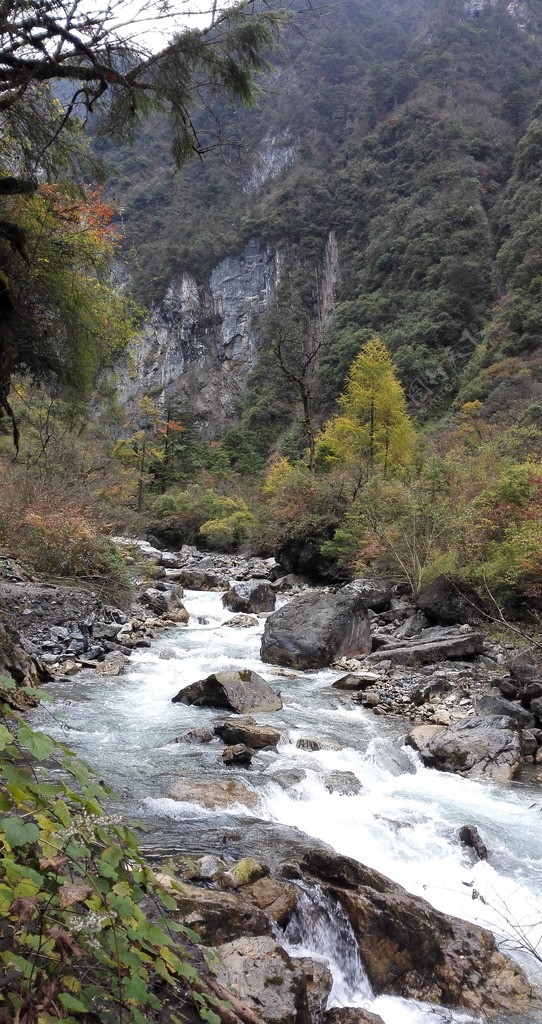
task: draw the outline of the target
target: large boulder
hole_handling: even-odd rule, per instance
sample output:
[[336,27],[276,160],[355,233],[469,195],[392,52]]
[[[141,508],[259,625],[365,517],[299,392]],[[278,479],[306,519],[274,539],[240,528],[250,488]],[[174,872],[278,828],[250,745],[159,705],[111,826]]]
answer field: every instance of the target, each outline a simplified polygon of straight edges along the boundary
[[215,673],[184,688],[172,699],[173,703],[226,709],[237,713],[268,712],[280,710],[283,706],[280,697],[266,681],[255,672],[249,669],[232,669]]
[[228,991],[232,992],[240,1001],[253,1010],[268,1024],[299,1024],[308,1019],[306,981],[302,969],[275,940],[267,936],[238,939],[216,947],[217,959],[215,966],[216,980]]
[[359,950],[371,984],[376,994],[386,993],[453,1007],[462,1007],[475,1012],[525,1008],[531,994],[531,987],[520,967],[498,950],[494,936],[487,930],[439,912],[422,899],[411,894],[373,869],[368,868],[347,857],[323,850],[311,850],[301,861],[301,869],[310,879],[319,881],[330,896],[341,904],[353,928]]
[[520,729],[509,717],[490,715],[485,717],[476,716],[464,719],[449,727],[439,728],[426,738],[420,736],[420,730],[413,730],[406,738],[406,743],[417,749],[423,762],[429,767],[434,767],[446,772],[453,772],[463,776],[501,782],[506,782],[514,778],[524,761]]
[[519,704],[494,695],[485,695],[476,700],[476,713],[480,716],[494,715],[501,716],[507,716],[517,723],[522,728],[528,728],[534,725],[534,719],[530,711],[524,708]]
[[318,668],[329,665],[341,657],[349,657],[367,654],[371,648],[370,625],[363,597],[353,589],[344,589],[336,593],[307,593],[295,598],[291,602],[269,616],[265,625],[260,654],[263,661],[301,669]]
[[478,593],[469,583],[455,575],[441,575],[431,583],[428,588],[417,598],[417,606],[432,620],[440,625],[465,624],[477,624],[484,618],[485,608],[484,603]]
[[275,748],[280,739],[280,732],[270,726],[257,724],[253,718],[248,717],[241,719],[233,719],[215,726],[214,732],[227,744],[245,744],[255,750]]
[[244,582],[238,581],[233,583],[228,591],[222,596],[222,604],[232,612],[257,614],[261,612],[269,612],[275,610],[276,596],[268,581],[264,579],[255,579]]

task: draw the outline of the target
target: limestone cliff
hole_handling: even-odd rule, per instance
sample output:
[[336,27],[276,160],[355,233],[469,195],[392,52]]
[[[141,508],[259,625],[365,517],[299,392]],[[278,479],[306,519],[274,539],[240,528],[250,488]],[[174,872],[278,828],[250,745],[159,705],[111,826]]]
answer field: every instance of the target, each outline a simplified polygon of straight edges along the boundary
[[260,339],[258,320],[273,301],[279,279],[280,259],[278,253],[256,239],[251,239],[239,255],[231,255],[217,264],[206,283],[199,285],[188,271],[172,279],[161,302],[152,306],[147,325],[131,346],[126,367],[121,371],[119,388],[122,398],[129,403],[142,394],[150,395],[158,405],[165,408],[173,399],[177,406],[191,406],[203,435],[214,435],[233,420],[249,374],[256,364]]

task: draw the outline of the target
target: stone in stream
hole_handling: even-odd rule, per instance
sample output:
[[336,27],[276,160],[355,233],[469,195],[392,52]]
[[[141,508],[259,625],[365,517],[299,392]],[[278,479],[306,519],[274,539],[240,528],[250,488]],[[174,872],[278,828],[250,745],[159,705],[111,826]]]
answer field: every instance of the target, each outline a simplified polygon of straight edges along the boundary
[[276,603],[276,596],[268,581],[264,579],[255,579],[244,582],[234,582],[222,598],[222,602],[225,607],[234,612],[241,613],[256,613],[273,611]]
[[237,713],[277,711],[283,707],[280,697],[264,679],[251,669],[231,669],[215,673],[184,688],[173,698],[171,702],[192,705],[227,709]]
[[320,960],[309,957],[298,957],[295,962],[301,969],[304,975],[306,984],[306,991],[309,1017],[310,1021],[320,1021],[326,1008],[328,999],[333,985],[333,977],[328,966]]
[[241,764],[251,764],[254,751],[243,743],[238,743],[224,748],[222,755],[222,760],[225,765],[229,767],[235,766]]
[[324,778],[324,782],[326,789],[330,792],[349,796],[359,794],[362,790],[362,786],[358,778],[353,772],[337,770],[327,773]]
[[259,624],[258,619],[255,615],[245,614],[236,614],[226,621],[223,625],[232,628],[250,628]]
[[244,783],[236,779],[217,779],[199,780],[181,779],[170,788],[167,795],[170,799],[197,804],[207,809],[214,810],[231,807],[238,804],[256,810],[260,804],[260,799],[256,792]]
[[240,1001],[254,1011],[268,1024],[297,1024],[308,1019],[306,984],[304,973],[298,963],[270,936],[237,939],[214,948],[218,958],[214,966],[216,980],[228,990],[232,991]]
[[383,1020],[380,1016],[360,1007],[333,1007],[325,1012],[321,1018],[322,1024],[384,1024]]
[[363,673],[349,673],[339,678],[332,684],[332,688],[347,691],[357,691],[366,689],[374,684],[382,681],[382,676],[376,673],[367,672]]
[[463,776],[500,782],[510,781],[518,772],[523,762],[523,754],[520,731],[517,725],[508,717],[490,715],[483,717],[475,716],[464,719],[447,728],[424,726],[417,727],[407,735],[405,743],[417,749],[423,762],[429,767],[434,767],[446,772],[453,772]]
[[243,887],[242,892],[243,899],[252,903],[271,917],[276,924],[284,928],[290,919],[298,904],[299,890],[288,882],[266,876],[261,878],[250,884]]
[[110,676],[118,676],[124,673],[125,668],[128,663],[128,658],[119,651],[107,653],[102,662],[96,664],[96,672],[101,675]]
[[488,851],[476,827],[472,825],[464,825],[459,830],[458,835],[461,843],[466,846],[474,850],[479,860],[487,860],[488,856]]
[[215,735],[219,736],[227,744],[246,744],[254,750],[259,750],[275,748],[280,740],[280,732],[270,726],[257,724],[251,717],[240,719],[233,719],[217,725],[214,729]]
[[184,622],[188,621],[189,615],[182,601],[183,591],[181,587],[175,587],[170,590],[163,591],[156,588],[149,588],[142,593],[140,597],[141,603],[150,609],[157,616],[174,618],[178,621]]
[[314,849],[309,851],[299,863],[306,880],[320,882],[327,894],[341,905],[352,926],[369,980],[376,994],[386,993],[451,1007],[462,1007],[475,1012],[492,1012],[504,1009],[529,1012],[532,987],[519,965],[498,950],[495,938],[488,930],[437,911],[423,899],[410,894],[399,885],[376,871],[331,851]]
[[371,650],[370,624],[362,596],[353,589],[344,588],[337,593],[307,593],[295,598],[288,604],[270,615],[266,620],[260,653],[263,661],[303,669],[317,668],[329,665],[340,658],[366,654]]

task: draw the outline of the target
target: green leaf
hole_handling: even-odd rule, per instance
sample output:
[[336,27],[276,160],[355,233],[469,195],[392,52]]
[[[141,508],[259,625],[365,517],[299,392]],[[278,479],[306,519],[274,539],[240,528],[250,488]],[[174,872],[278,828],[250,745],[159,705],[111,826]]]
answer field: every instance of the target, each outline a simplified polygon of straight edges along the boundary
[[7,745],[13,741],[13,736],[6,727],[0,724],[0,750],[4,750]]
[[133,999],[140,1004],[145,1004],[148,1000],[148,993],[147,986],[144,980],[137,975],[135,975],[130,978],[125,978],[123,981],[123,986],[125,994],[128,999]]
[[19,817],[14,817],[3,819],[1,823],[1,829],[4,833],[5,839],[11,848],[28,845],[39,840],[39,830],[35,823],[31,822],[25,822]]
[[89,1007],[68,992],[64,992],[59,995],[59,1001],[64,1008],[70,1012],[79,1013],[89,1013]]
[[48,758],[54,750],[56,745],[55,741],[45,733],[37,732],[31,729],[27,725],[22,725],[19,730],[19,740],[22,745],[26,747],[30,754],[40,761]]

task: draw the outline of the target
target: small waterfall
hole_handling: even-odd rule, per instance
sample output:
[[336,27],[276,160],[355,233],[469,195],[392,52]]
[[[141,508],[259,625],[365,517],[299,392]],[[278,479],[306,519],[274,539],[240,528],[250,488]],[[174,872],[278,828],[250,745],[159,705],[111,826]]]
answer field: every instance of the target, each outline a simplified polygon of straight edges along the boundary
[[297,908],[284,933],[288,950],[292,956],[313,956],[327,961],[333,977],[333,986],[329,999],[329,1006],[359,1006],[373,999],[372,989],[360,956],[352,927],[342,908],[328,897],[318,885],[310,886],[305,883],[299,883],[300,895]]

